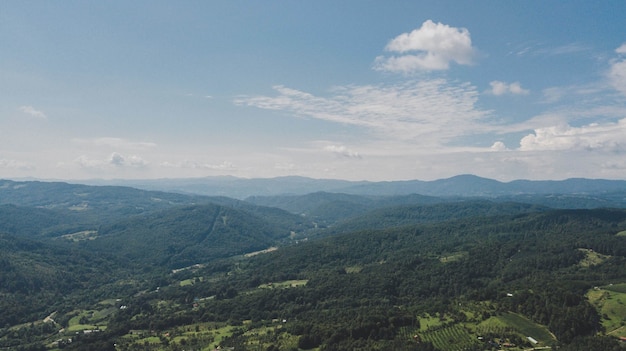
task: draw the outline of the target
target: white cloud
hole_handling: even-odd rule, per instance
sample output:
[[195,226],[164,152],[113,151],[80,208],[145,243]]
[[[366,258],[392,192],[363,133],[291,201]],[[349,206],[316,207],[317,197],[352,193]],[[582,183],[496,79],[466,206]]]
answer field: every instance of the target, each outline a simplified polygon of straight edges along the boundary
[[487,91],[491,94],[498,96],[506,94],[521,95],[525,95],[529,94],[529,90],[522,88],[520,82],[515,82],[508,84],[504,82],[500,81],[490,81],[491,90]]
[[39,110],[38,110],[31,106],[21,106],[17,109],[22,112],[32,117],[38,118],[41,119],[47,119],[47,117],[45,113]]
[[83,155],[74,160],[74,163],[82,168],[89,169],[99,169],[103,170],[113,168],[143,168],[149,165],[149,163],[140,157],[135,155],[126,156],[114,151],[107,159],[96,159]]
[[329,145],[325,147],[324,148],[325,151],[328,151],[346,158],[361,158],[360,154],[357,152],[355,152],[342,145]]
[[508,149],[504,143],[500,141],[496,141],[490,148],[491,150],[496,151],[504,151],[508,150]]
[[110,155],[109,162],[113,165],[123,167],[139,167],[139,168],[147,166],[148,162],[138,156],[134,155],[125,156],[115,152]]
[[595,151],[618,153],[626,152],[626,118],[615,123],[606,123],[602,124],[594,123],[579,127],[575,127],[565,124],[557,126],[539,128],[535,129],[533,134],[529,134],[520,140],[520,151],[557,151],[562,150]]
[[626,60],[619,60],[621,61],[616,61],[612,63],[609,72],[609,81],[612,86],[617,90],[626,96]]
[[280,86],[274,87],[278,94],[274,97],[261,96],[251,97],[242,97],[236,100],[236,104],[252,106],[265,109],[286,111],[297,116],[309,117],[332,122],[367,128],[370,132],[381,137],[416,141],[420,143],[438,145],[454,137],[478,130],[483,130],[485,126],[479,123],[489,113],[475,107],[479,95],[476,88],[466,83],[450,83],[444,79],[431,80],[411,81],[393,85],[374,85],[338,87],[332,90],[333,95],[327,98]]
[[374,69],[391,72],[410,73],[418,71],[447,70],[451,61],[463,65],[470,65],[475,54],[469,31],[464,28],[458,28],[428,20],[423,23],[421,27],[410,32],[401,34],[389,42],[385,48],[386,51],[399,54],[391,57],[380,56],[375,59]]
[[626,95],[626,58],[620,55],[626,54],[626,43],[624,43],[614,51],[621,56],[619,59],[614,59],[610,61],[610,65],[609,70],[607,76],[608,76],[609,84],[615,89],[624,95]]

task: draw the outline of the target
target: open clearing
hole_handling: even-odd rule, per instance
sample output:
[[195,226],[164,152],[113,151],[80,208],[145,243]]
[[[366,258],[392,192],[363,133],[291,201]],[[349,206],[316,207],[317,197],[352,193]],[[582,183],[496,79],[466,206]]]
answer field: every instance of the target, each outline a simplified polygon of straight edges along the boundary
[[601,322],[606,331],[606,335],[611,335],[617,337],[626,337],[626,328],[623,327],[626,323],[626,284],[617,284],[607,286],[594,288],[587,293],[588,300],[597,308],[602,318]]
[[513,327],[513,328],[526,337],[531,337],[538,341],[544,345],[548,344],[555,340],[555,339],[546,327],[539,325],[520,315],[515,313],[505,313],[497,317],[499,319],[509,326]]
[[289,280],[281,282],[269,283],[259,285],[259,288],[272,289],[288,288],[295,287],[303,286],[307,284],[309,280]]
[[82,231],[74,233],[63,235],[62,234],[61,238],[71,241],[76,242],[88,240],[92,240],[96,239],[98,235],[96,230],[87,230],[86,231]]
[[582,267],[589,267],[601,264],[602,263],[611,257],[606,255],[601,254],[589,249],[578,249],[585,254],[585,258],[584,258],[578,263]]

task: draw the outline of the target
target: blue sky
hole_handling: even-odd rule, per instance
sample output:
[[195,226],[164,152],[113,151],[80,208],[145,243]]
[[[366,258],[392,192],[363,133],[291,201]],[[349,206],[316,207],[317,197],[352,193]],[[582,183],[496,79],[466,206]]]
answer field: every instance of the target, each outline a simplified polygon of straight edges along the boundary
[[0,178],[84,179],[93,178],[174,178],[228,175],[253,178],[291,175],[358,180],[436,179],[469,173],[505,181],[516,179],[562,179],[575,177],[626,179],[626,1],[231,1],[6,1],[0,2]]

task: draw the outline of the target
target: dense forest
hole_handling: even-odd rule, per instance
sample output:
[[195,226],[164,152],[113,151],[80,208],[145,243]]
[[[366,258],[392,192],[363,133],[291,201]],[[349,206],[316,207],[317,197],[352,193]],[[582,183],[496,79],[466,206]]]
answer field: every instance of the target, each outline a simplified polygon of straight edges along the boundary
[[[416,195],[388,197],[319,193],[299,197],[253,198],[247,200],[162,193],[119,187],[88,187],[57,183],[9,183],[0,211],[0,350],[211,350],[215,349],[254,350],[479,350],[550,348],[561,350],[624,350],[620,337],[626,337],[626,210],[617,208],[552,208],[543,204],[472,198],[438,198]],[[42,192],[18,197],[30,186]]]

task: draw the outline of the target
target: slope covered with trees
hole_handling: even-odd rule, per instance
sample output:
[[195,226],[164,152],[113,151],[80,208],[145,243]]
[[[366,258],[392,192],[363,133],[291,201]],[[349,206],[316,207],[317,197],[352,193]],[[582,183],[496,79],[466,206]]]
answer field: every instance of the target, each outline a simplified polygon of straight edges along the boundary
[[[519,203],[468,199],[425,199],[419,196],[366,198],[321,193],[297,198],[291,205],[308,212],[305,216],[279,209],[226,198],[198,198],[196,204],[182,194],[182,202],[168,202],[116,215],[118,201],[104,196],[86,207],[102,206],[102,212],[69,209],[63,197],[0,206],[0,350],[211,350],[217,347],[239,350],[488,350],[504,348],[515,350],[543,347],[566,350],[619,350],[618,336],[626,336],[621,327],[626,315],[619,302],[626,301],[626,209],[556,209]],[[154,192],[132,201],[135,190],[116,188],[127,208],[154,201]],[[328,229],[310,222],[313,212],[328,220]],[[102,188],[82,188],[83,193],[99,194]]]

